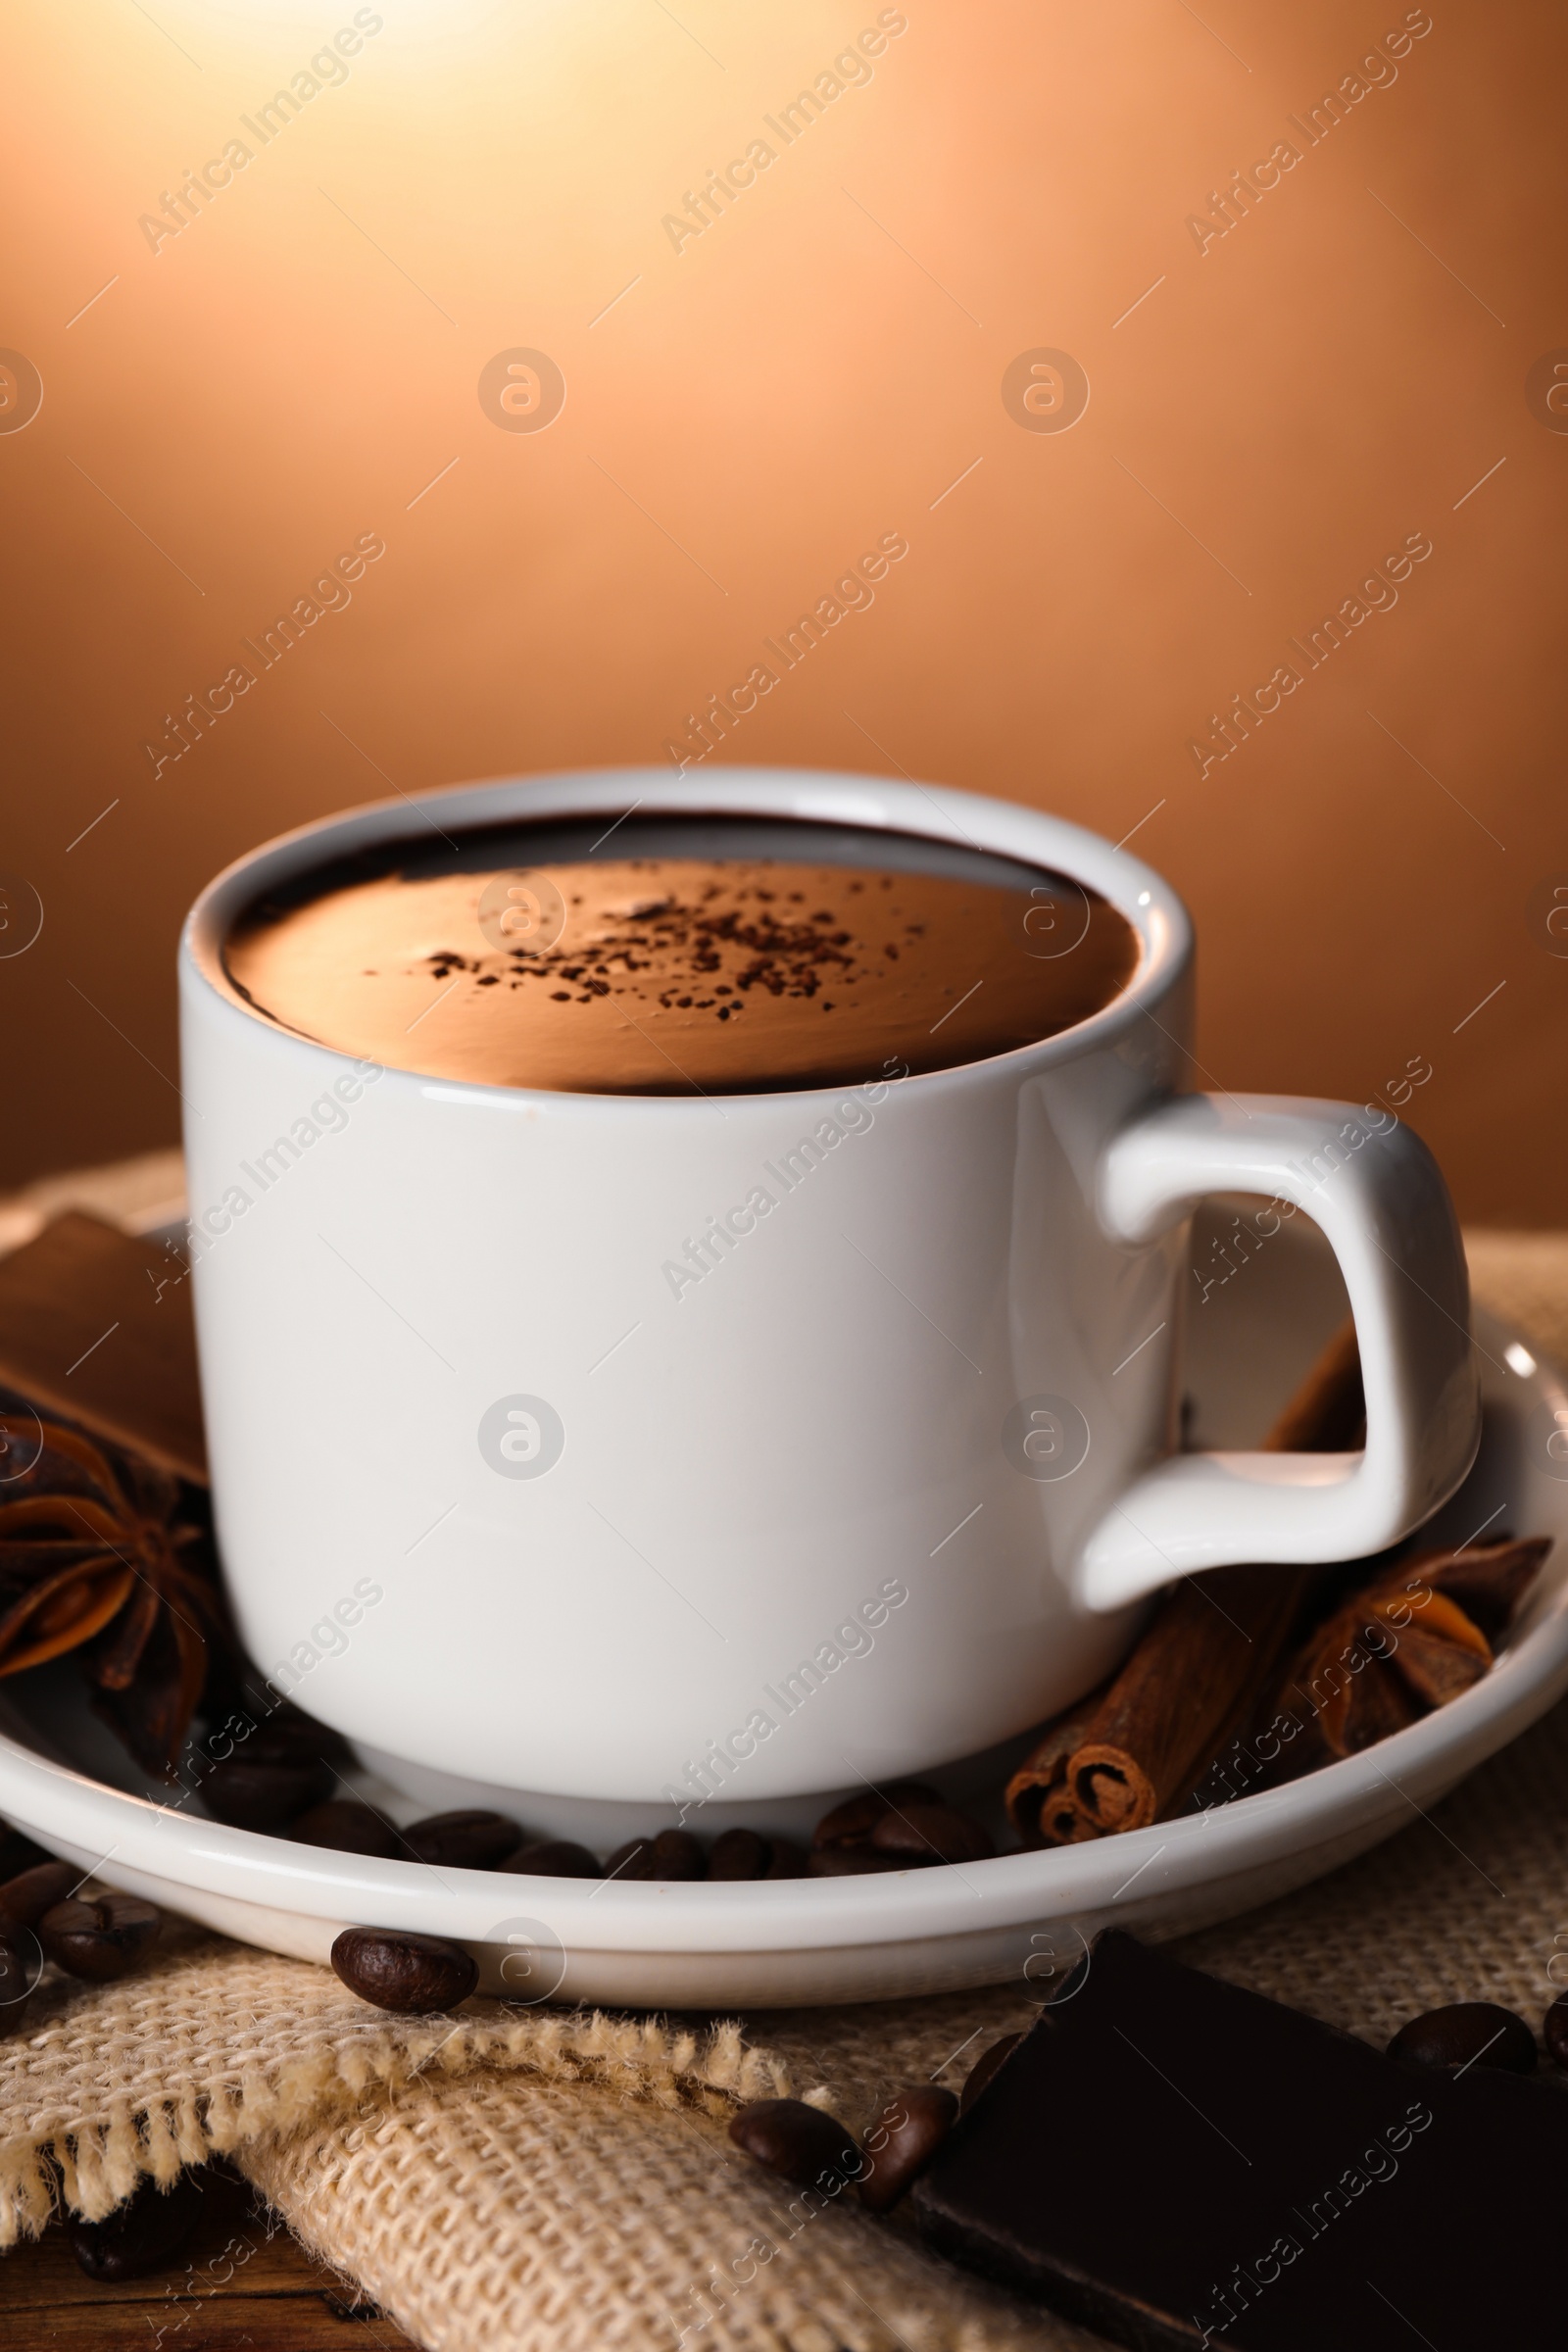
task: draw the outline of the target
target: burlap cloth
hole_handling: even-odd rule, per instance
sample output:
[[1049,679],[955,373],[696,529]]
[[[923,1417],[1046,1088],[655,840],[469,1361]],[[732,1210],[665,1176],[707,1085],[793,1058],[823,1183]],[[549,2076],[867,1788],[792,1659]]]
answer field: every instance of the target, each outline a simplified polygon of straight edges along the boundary
[[[936,2077],[956,2084],[984,2043],[1034,2015],[1028,1985],[892,2004],[724,2021],[601,2017],[476,2004],[460,2019],[405,2024],[363,2009],[325,1972],[175,1928],[154,1969],[115,1988],[45,1984],[21,2036],[0,2044],[0,2243],[39,2227],[49,2208],[51,2156],[67,2201],[97,2216],[136,2184],[224,2149],[314,2250],[354,2278],[430,2352],[675,2352],[683,2344],[718,2352],[991,2352],[1088,2345],[1092,2339],[930,2257],[902,2230],[841,2202],[812,2216],[728,2145],[723,2125],[739,2099],[790,2089],[818,2094],[857,2127],[888,2089]],[[1568,1967],[1568,1704],[1387,1844],[1319,1885],[1177,1947],[1195,1962],[1380,2041],[1410,2015],[1455,1997],[1494,1997],[1537,2020]],[[1486,1234],[1470,1241],[1477,1295],[1522,1328],[1541,1351],[1568,1363],[1568,1240]]]

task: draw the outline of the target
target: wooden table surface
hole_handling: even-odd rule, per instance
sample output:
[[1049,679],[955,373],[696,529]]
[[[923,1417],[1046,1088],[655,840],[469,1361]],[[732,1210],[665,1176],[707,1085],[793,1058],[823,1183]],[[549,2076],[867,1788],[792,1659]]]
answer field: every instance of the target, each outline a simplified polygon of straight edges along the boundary
[[408,2337],[374,2305],[353,2303],[353,2289],[314,2260],[237,2178],[208,2172],[202,2217],[180,2259],[168,2269],[121,2285],[97,2284],[82,2273],[59,2225],[0,2258],[0,2344],[6,2352],[418,2352]]

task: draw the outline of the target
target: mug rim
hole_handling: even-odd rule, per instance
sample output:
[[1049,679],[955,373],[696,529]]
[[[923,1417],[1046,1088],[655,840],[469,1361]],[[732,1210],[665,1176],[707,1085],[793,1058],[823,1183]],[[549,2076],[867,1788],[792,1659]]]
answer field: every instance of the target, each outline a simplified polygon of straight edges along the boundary
[[[954,786],[928,786],[841,770],[731,765],[708,770],[698,787],[660,768],[611,767],[555,770],[483,779],[358,804],[273,836],[230,862],[198,893],[181,929],[178,964],[225,1011],[284,1044],[319,1052],[352,1068],[368,1058],[281,1024],[240,993],[223,964],[222,944],[236,915],[270,884],[294,878],[336,856],[416,834],[421,816],[438,831],[441,812],[463,830],[515,817],[543,821],[569,815],[609,813],[631,794],[634,808],[686,817],[754,816],[905,835],[972,848],[1063,874],[1094,889],[1130,924],[1140,945],[1135,970],[1108,1003],[1088,1017],[1044,1039],[899,1080],[924,1090],[1010,1066],[1027,1076],[1114,1044],[1168,996],[1192,963],[1194,927],[1183,900],[1155,869],[1088,828],[1041,809]],[[645,1095],[530,1088],[440,1076],[381,1063],[382,1079],[444,1098],[516,1105],[641,1106],[699,1113],[710,1105],[710,1096]],[[819,1085],[726,1091],[725,1104],[808,1099],[846,1091]],[[956,799],[974,830],[946,813],[948,798]]]

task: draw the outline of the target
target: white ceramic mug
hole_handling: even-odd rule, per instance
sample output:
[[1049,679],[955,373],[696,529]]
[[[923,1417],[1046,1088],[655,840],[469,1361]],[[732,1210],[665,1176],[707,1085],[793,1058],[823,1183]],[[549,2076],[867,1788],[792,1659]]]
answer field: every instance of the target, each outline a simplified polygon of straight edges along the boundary
[[[1051,1715],[1109,1671],[1145,1594],[1178,1575],[1235,1561],[1333,1561],[1402,1538],[1459,1484],[1480,1437],[1463,1255],[1448,1197],[1426,1148],[1383,1106],[1190,1093],[1192,938],[1181,902],[1152,869],[1084,830],[1026,808],[955,792],[815,773],[717,770],[685,781],[640,770],[526,778],[370,806],[300,830],[234,864],[198,901],[181,945],[182,1049],[198,1337],[220,1542],[242,1634],[262,1671],[419,1798],[506,1800],[531,1828],[606,1838],[675,1819],[800,1828],[828,1793],[971,1757]],[[224,976],[221,940],[248,901],[328,859],[422,830],[623,811],[804,818],[972,846],[1082,879],[1126,915],[1143,951],[1130,985],[1092,1019],[1041,1043],[947,1070],[838,1088],[695,1099],[580,1096],[456,1083],[357,1063],[259,1015]],[[1174,1453],[1173,1371],[1189,1212],[1215,1191],[1260,1194],[1315,1218],[1339,1256],[1358,1329],[1368,1405],[1365,1455]]]

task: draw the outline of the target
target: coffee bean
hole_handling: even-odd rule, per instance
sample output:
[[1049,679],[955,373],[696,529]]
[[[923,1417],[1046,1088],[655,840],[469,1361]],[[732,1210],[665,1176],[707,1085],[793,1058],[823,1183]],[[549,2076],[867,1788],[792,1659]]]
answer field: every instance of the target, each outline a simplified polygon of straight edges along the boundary
[[79,1867],[63,1861],[50,1861],[33,1866],[0,1886],[0,1916],[23,1927],[34,1928],[44,1912],[71,1895],[86,1876]]
[[225,1824],[263,1832],[279,1830],[328,1797],[338,1779],[334,1765],[323,1760],[298,1757],[290,1761],[271,1761],[240,1753],[212,1767],[202,1782],[201,1794],[210,1815]]
[[1453,2003],[1431,2011],[1405,2025],[1388,2045],[1388,2055],[1423,2066],[1458,2073],[1472,2067],[1487,2067],[1527,2075],[1537,2068],[1537,2048],[1529,2026],[1513,2011],[1489,2001]]
[[408,1826],[402,1834],[416,1858],[434,1866],[495,1870],[525,1841],[526,1833],[515,1821],[488,1809],[460,1809],[425,1818]]
[[742,2108],[729,2125],[730,2139],[768,2170],[801,2186],[817,2186],[831,2194],[858,2176],[864,2163],[850,2132],[834,2118],[800,2100],[783,2098],[756,2101]]
[[975,2063],[963,2085],[959,2098],[959,2114],[966,2114],[974,2103],[983,2093],[1010,2054],[1024,2039],[1023,2033],[1015,2033],[1002,2037],[987,2048]]
[[695,1882],[707,1877],[707,1862],[697,1838],[680,1829],[661,1832],[653,1841],[641,1838],[630,1839],[611,1856],[605,1866],[605,1878],[633,1881]]
[[813,1849],[808,1858],[807,1876],[817,1878],[898,1872],[910,1867],[906,1859],[879,1852],[868,1844],[824,1847]]
[[1558,2067],[1568,2070],[1568,1993],[1563,1993],[1546,2010],[1544,2022],[1544,2036],[1548,2053]]
[[206,1769],[213,1769],[240,1759],[250,1764],[286,1765],[347,1764],[352,1760],[347,1741],[338,1733],[296,1710],[284,1709],[256,1717],[235,1717],[227,1752],[220,1758],[209,1752],[205,1759]]
[[863,2142],[868,2169],[858,2182],[861,2202],[873,2212],[886,2212],[899,2200],[927,2164],[958,2116],[958,2098],[948,2089],[925,2085],[911,2089],[889,2101]]
[[913,1783],[895,1783],[885,1789],[870,1789],[847,1800],[818,1821],[813,1836],[813,1846],[817,1849],[865,1841],[892,1805],[941,1804],[937,1792],[925,1785]]
[[65,1971],[84,1981],[101,1984],[116,1981],[135,1968],[158,1936],[163,1922],[157,1907],[133,1895],[113,1892],[97,1897],[74,1897],[57,1903],[37,1920],[37,1936],[46,1955]]
[[184,2246],[201,2215],[203,2200],[199,2176],[186,2172],[165,2192],[153,2180],[144,2180],[128,2200],[100,2222],[93,2223],[68,2212],[64,2218],[65,2234],[79,2267],[89,2278],[108,2284],[132,2280],[170,2266]]
[[242,1742],[245,1753],[250,1760],[276,1763],[325,1759],[341,1765],[352,1761],[352,1749],[343,1735],[291,1705],[264,1715],[254,1725]]
[[503,1873],[581,1879],[600,1879],[604,1874],[599,1863],[591,1852],[580,1844],[564,1839],[544,1839],[525,1844],[498,1867]]
[[377,1858],[406,1858],[406,1846],[397,1832],[370,1807],[353,1799],[335,1799],[314,1806],[289,1825],[288,1834],[293,1840],[322,1848]]
[[747,1881],[805,1877],[808,1860],[804,1850],[789,1839],[764,1838],[756,1832],[739,1828],[724,1832],[715,1841],[708,1857],[708,1878],[713,1881]]
[[769,1842],[753,1831],[737,1828],[725,1832],[715,1840],[709,1857],[709,1879],[715,1881],[748,1881],[762,1879],[766,1873],[770,1857]]
[[0,2035],[15,2033],[24,2020],[31,1993],[42,1971],[41,1949],[34,1935],[26,1928],[0,1919]]
[[462,1946],[445,1938],[416,1933],[355,1927],[340,1933],[329,1955],[335,1972],[348,1988],[374,2006],[403,2015],[452,2010],[474,1990],[478,1973],[475,1962]]
[[651,1877],[660,1881],[694,1882],[705,1880],[708,1874],[707,1857],[696,1837],[682,1830],[670,1829],[660,1833],[654,1839]]
[[769,1880],[800,1879],[808,1875],[808,1857],[805,1849],[790,1839],[776,1838],[770,1840],[770,1854],[768,1864],[763,1876]]
[[898,1856],[908,1863],[940,1864],[971,1862],[994,1855],[994,1843],[981,1825],[960,1812],[941,1804],[912,1801],[886,1812],[870,1834],[873,1849]]

